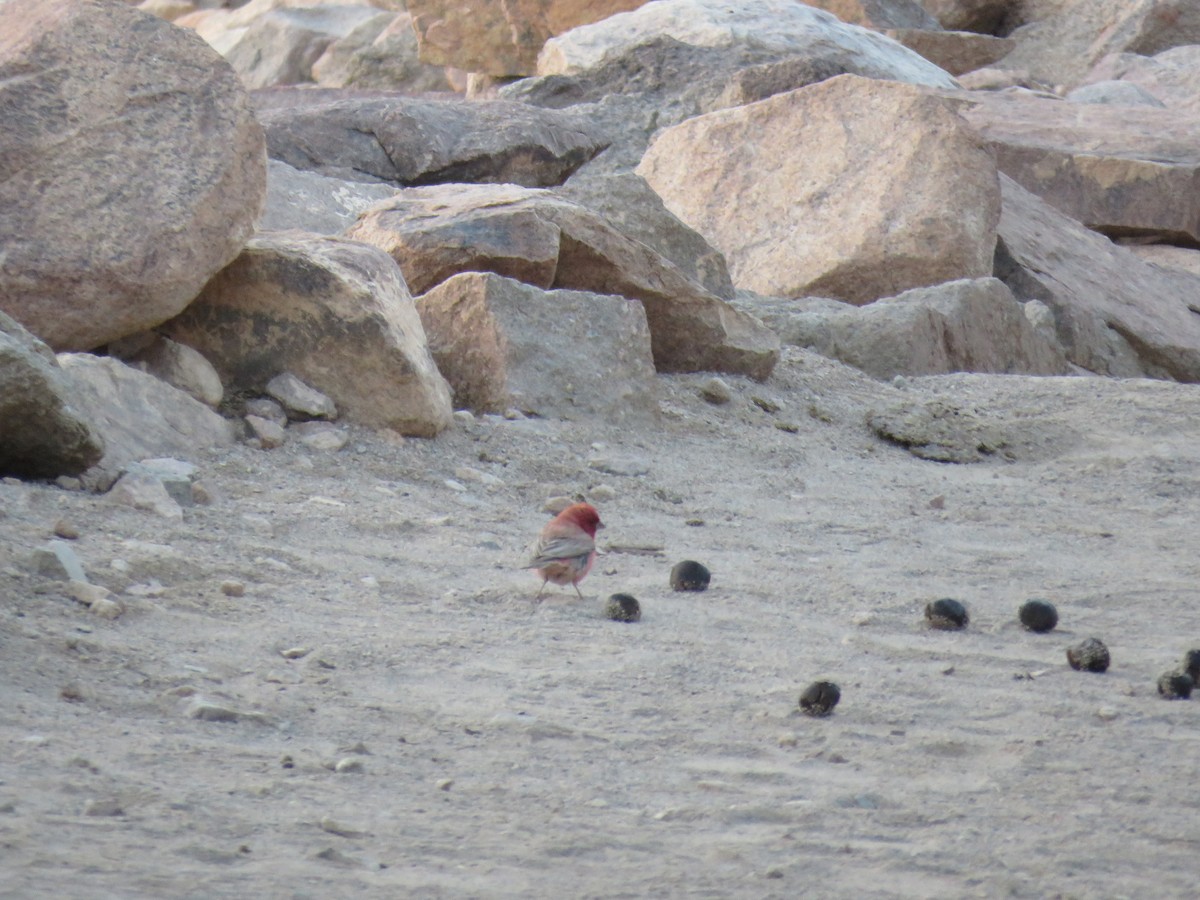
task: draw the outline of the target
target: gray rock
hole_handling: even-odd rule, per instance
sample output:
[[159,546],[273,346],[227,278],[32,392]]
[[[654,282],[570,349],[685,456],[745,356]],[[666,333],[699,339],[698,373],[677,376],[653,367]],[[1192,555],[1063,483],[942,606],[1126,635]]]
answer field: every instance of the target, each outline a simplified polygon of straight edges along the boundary
[[142,459],[161,457],[189,457],[201,449],[232,445],[234,438],[232,425],[199,401],[158,379],[109,357],[98,357],[87,354],[61,354],[59,359],[76,403],[105,441],[106,451],[98,466],[115,472],[127,464]]
[[301,379],[288,371],[270,379],[265,386],[267,392],[285,408],[291,417],[298,419],[335,419],[337,415],[336,405],[328,396],[304,383]]
[[72,387],[51,350],[8,316],[0,311],[0,474],[32,478],[52,478],[81,473],[99,461],[104,451],[103,438],[90,424],[85,414],[74,407]]
[[88,583],[87,575],[79,558],[71,546],[62,540],[51,540],[34,551],[32,558],[34,571],[39,575],[61,581]]
[[168,519],[182,520],[183,514],[180,504],[173,499],[159,479],[146,472],[134,471],[121,476],[108,494],[110,501],[138,509],[151,512]]
[[358,215],[374,203],[392,196],[396,190],[393,186],[345,180],[298,169],[277,160],[269,160],[268,165],[267,194],[265,206],[256,227],[261,231],[299,230],[316,234],[337,235],[352,224]]
[[867,423],[878,436],[907,450],[919,458],[940,462],[963,463],[978,462],[1002,452],[1007,443],[999,428],[986,422],[972,411],[960,408],[944,400],[934,400],[902,403],[880,412],[868,414]]

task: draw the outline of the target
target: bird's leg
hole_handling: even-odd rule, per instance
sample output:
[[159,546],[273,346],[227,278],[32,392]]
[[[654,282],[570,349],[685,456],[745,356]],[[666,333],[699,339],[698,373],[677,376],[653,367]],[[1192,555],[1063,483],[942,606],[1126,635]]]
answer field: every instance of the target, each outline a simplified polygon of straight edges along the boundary
[[580,591],[576,582],[572,582],[574,588],[580,600],[584,599]]
[[535,597],[535,601],[539,600],[543,593],[548,582],[545,578],[536,596]]

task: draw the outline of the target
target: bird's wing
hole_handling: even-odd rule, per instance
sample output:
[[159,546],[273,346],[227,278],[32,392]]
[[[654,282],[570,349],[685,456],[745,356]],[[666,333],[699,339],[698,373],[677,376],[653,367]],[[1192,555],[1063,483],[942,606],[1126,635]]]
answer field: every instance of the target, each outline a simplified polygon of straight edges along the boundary
[[531,559],[525,568],[535,568],[543,566],[553,561],[584,557],[591,553],[595,550],[595,541],[584,533],[579,535],[556,536],[539,540],[533,549]]

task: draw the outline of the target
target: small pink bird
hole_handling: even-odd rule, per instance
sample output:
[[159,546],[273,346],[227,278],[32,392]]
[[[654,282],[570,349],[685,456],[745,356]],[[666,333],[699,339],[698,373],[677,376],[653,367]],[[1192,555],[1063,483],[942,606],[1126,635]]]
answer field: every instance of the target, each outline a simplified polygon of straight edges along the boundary
[[576,503],[563,510],[543,528],[526,568],[536,569],[544,581],[535,599],[539,599],[548,582],[563,585],[571,583],[582,600],[578,584],[590,571],[596,556],[595,534],[597,530],[604,527],[595,508],[586,503]]

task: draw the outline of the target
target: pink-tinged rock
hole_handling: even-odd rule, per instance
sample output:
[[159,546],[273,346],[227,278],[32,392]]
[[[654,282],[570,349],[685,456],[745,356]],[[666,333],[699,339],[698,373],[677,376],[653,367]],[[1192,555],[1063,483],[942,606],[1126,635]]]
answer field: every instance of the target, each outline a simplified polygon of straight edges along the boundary
[[1113,54],[1102,59],[1085,79],[1084,86],[1100,81],[1120,80],[1145,91],[1167,107],[1190,116],[1200,116],[1200,45],[1188,45],[1165,50],[1151,57],[1128,53]]
[[0,307],[56,349],[89,349],[156,325],[182,310],[210,277],[236,256],[251,232],[265,193],[264,139],[233,69],[194,34],[114,0],[11,0],[0,5],[0,198],[4,264],[0,269]]
[[1078,103],[1012,94],[974,93],[961,106],[962,115],[983,135],[995,153],[998,169],[1069,216],[1108,235],[1150,234],[1192,241],[1200,240],[1200,196],[1195,189],[1200,180],[1200,120],[1166,109]]
[[1004,61],[1005,67],[1026,69],[1035,76],[1057,85],[1073,87],[1105,56],[1115,53],[1131,53],[1150,56],[1173,47],[1200,44],[1200,5],[1191,0],[1037,0],[1025,9],[1026,24],[1009,35],[1018,45]]
[[1200,277],[1150,264],[1060,212],[1006,176],[1001,176],[1003,199],[995,272],[1020,300],[1039,299],[1053,310],[1059,339],[1071,363],[1094,373],[1119,377],[1147,376],[1189,382],[1200,381]]
[[825,296],[861,304],[915,287],[991,274],[1000,196],[995,165],[978,134],[942,99],[914,86],[846,75],[746,106],[694,118],[660,133],[637,169],[673,213],[725,254],[735,286],[775,297]]
[[288,371],[333,400],[342,418],[375,428],[390,428],[408,435],[433,436],[450,424],[450,391],[431,358],[421,323],[399,269],[385,253],[359,243],[296,232],[270,232],[254,238],[238,259],[214,278],[188,310],[163,326],[163,333],[200,351],[212,362],[230,391],[262,390],[272,378]]
[[523,188],[513,185],[441,185],[406,189],[366,211],[346,235],[384,249],[399,263],[411,288],[420,294],[461,271],[490,271],[545,289],[557,288],[628,297],[642,301],[649,324],[655,364],[660,371],[680,372],[714,370],[767,378],[778,359],[779,342],[767,328],[698,285],[651,248],[620,233],[601,216],[550,191]]
[[655,376],[650,334],[641,302],[623,297],[565,290],[548,291],[491,273],[469,272],[453,276],[416,300],[437,365],[453,387],[455,407],[497,413],[516,408],[527,415],[564,418],[599,417],[610,423],[656,415]]
[[907,29],[941,30],[942,26],[917,0],[802,0],[806,5],[829,12],[844,22],[879,30],[896,28]]
[[576,27],[601,20],[614,14],[638,8],[648,0],[510,0],[500,3],[473,3],[466,0],[407,0],[407,9],[413,16],[420,46],[420,57],[424,62],[497,76],[535,74],[538,54],[547,39]]

